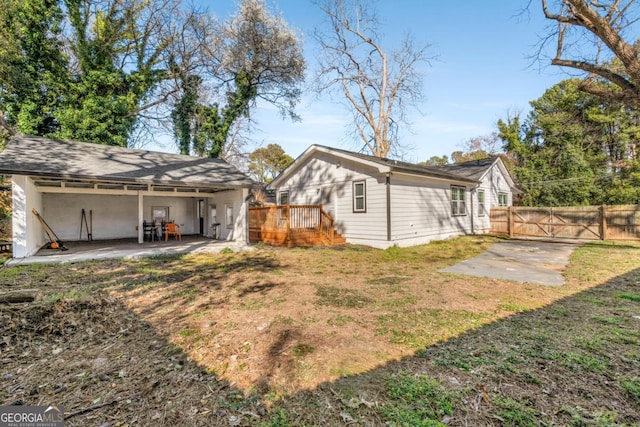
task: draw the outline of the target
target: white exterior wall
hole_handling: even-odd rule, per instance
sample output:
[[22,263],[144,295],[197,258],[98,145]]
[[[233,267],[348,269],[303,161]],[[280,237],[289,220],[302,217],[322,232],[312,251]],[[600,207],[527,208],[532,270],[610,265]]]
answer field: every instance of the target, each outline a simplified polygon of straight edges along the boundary
[[[137,238],[138,232],[138,203],[137,196],[66,194],[48,193],[43,195],[43,216],[62,241],[77,241],[80,236],[81,211],[84,207],[89,222],[89,212],[92,211],[93,223],[92,236],[94,240],[126,238]],[[207,215],[210,211],[207,206],[217,205],[218,222],[222,222],[220,239],[236,240],[238,235],[246,240],[244,222],[246,218],[246,207],[242,193],[249,190],[231,190],[218,193],[213,197],[207,197],[205,205],[205,213],[204,234],[212,238],[213,230],[210,225],[213,221]],[[199,219],[197,215],[197,198],[190,197],[154,196],[143,196],[143,220],[152,221],[152,207],[169,207],[169,219],[179,224],[183,235],[199,234]],[[224,223],[224,214],[225,204],[233,207],[234,226],[228,229]],[[88,238],[83,227],[82,241]]]
[[[214,237],[214,229],[211,224],[220,223],[219,231],[221,240],[232,240],[245,242],[248,241],[248,234],[247,215],[248,205],[246,201],[248,197],[248,189],[239,189],[235,190],[230,190],[217,193],[212,197],[207,199],[205,206],[205,212],[204,231],[206,236],[210,237]],[[232,207],[233,215],[233,224],[230,228],[226,222],[226,210],[227,206]],[[215,219],[213,215],[215,209]],[[196,216],[196,211],[193,215]]]
[[13,258],[24,258],[35,254],[48,240],[40,224],[31,211],[35,208],[42,216],[42,197],[29,177],[14,175],[12,181],[12,190],[13,198],[12,202],[13,214],[12,220],[13,238]]
[[197,207],[195,199],[188,197],[154,196],[144,196],[143,201],[143,219],[147,221],[152,221],[152,209],[155,207],[169,207],[169,219],[180,225],[182,234],[197,234],[199,231],[197,213]]
[[[488,181],[483,181],[479,187],[473,192],[474,226],[474,231],[478,234],[488,233],[490,229],[490,210],[492,205],[491,196],[492,191]],[[484,207],[485,214],[482,217],[478,198],[478,191],[484,191],[485,202]],[[496,197],[496,204],[497,202],[497,195]]]
[[[322,204],[324,210],[334,218],[336,230],[351,243],[379,246],[384,245],[387,237],[386,222],[386,191],[385,184],[386,176],[380,173],[374,168],[324,153],[319,153],[302,165],[287,179],[278,185],[277,192],[289,191],[289,204]],[[366,212],[353,213],[353,183],[357,181],[365,181],[366,191]]]
[[[80,237],[81,212],[84,207],[88,224],[90,220],[90,211],[92,211],[92,238],[96,240],[137,237],[138,233],[137,229],[138,223],[137,197],[133,196],[64,194],[45,193],[43,197],[43,216],[51,228],[62,241],[77,241]],[[86,240],[88,236],[83,226],[82,240]]]
[[509,187],[507,179],[498,166],[494,165],[487,173],[479,185],[478,190],[484,190],[485,194],[485,203],[486,215],[482,217],[478,215],[479,210],[476,195],[474,195],[475,225],[475,230],[478,234],[490,232],[490,212],[492,208],[499,206],[498,193],[506,193],[508,196],[508,206],[511,206],[513,202],[513,196],[511,188]]
[[[346,238],[349,243],[367,245],[380,248],[386,248],[393,245],[411,246],[460,235],[485,233],[490,230],[490,209],[498,205],[498,192],[508,193],[509,204],[512,204],[512,195],[507,178],[502,172],[499,166],[495,165],[489,170],[480,184],[463,184],[421,176],[396,173],[391,174],[390,196],[391,236],[387,240],[387,196],[386,175],[374,167],[355,161],[346,160],[340,156],[318,151],[277,186],[276,190],[278,201],[280,192],[289,191],[289,204],[296,205],[319,204],[335,219],[336,230]],[[451,185],[466,188],[466,214],[457,216],[451,214]],[[357,181],[366,181],[366,213],[353,213],[353,184]],[[484,189],[486,214],[480,217],[477,196],[477,189]]]
[[391,196],[392,240],[389,245],[408,246],[427,243],[430,241],[444,239],[450,237],[472,233],[471,217],[470,192],[471,187],[459,184],[455,184],[466,188],[466,215],[455,216],[451,215],[451,182],[442,181],[411,176],[392,175],[391,182]]

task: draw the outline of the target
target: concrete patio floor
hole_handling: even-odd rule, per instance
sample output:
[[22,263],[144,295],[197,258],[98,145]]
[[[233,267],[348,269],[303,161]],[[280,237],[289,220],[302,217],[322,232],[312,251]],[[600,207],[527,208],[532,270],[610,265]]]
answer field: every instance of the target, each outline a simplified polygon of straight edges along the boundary
[[11,266],[39,263],[69,263],[92,260],[109,259],[118,259],[122,258],[129,259],[162,255],[196,253],[215,253],[227,248],[236,251],[252,250],[252,246],[246,243],[231,241],[214,240],[200,236],[183,236],[182,240],[137,243],[137,239],[102,240],[89,241],[65,242],[66,251],[55,249],[40,249],[35,256],[23,258],[13,258],[7,261],[4,265]]
[[511,280],[519,282],[553,286],[563,285],[565,281],[563,273],[569,262],[571,254],[582,242],[565,243],[536,240],[508,240],[495,244],[479,256],[460,262],[452,266],[439,270],[445,272],[454,273],[472,276]]

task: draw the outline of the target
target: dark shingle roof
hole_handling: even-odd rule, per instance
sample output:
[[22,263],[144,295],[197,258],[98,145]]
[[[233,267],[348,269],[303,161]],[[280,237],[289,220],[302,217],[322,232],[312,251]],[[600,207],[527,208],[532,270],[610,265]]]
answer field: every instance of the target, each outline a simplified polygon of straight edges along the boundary
[[231,188],[240,188],[254,185],[253,181],[233,166],[223,160],[172,154],[79,142],[58,140],[32,136],[15,136],[7,145],[5,149],[0,155],[0,173],[69,179],[76,179],[177,186]]
[[[327,150],[341,153],[379,164],[390,167],[393,170],[400,172],[413,173],[433,177],[460,181],[477,182],[482,173],[476,179],[475,174],[472,176],[465,173],[461,173],[457,170],[448,168],[456,165],[449,165],[441,167],[421,166],[416,164],[385,158],[375,157],[375,156],[324,146],[316,145]],[[485,172],[491,165],[495,159],[491,159],[491,164],[484,165]]]
[[496,161],[497,157],[491,157],[487,158],[440,166],[434,166],[429,169],[436,169],[445,171],[459,176],[468,178],[476,181],[480,180],[487,171]]

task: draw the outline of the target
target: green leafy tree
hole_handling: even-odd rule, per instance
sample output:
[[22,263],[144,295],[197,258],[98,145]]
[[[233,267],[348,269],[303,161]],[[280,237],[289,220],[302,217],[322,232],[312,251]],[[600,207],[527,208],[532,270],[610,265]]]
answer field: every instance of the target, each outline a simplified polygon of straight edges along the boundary
[[432,156],[428,159],[426,161],[420,162],[419,161],[418,165],[425,166],[441,166],[449,164],[449,159],[447,155],[444,155],[440,156]]
[[176,90],[172,88],[163,90],[160,86],[161,82],[169,80],[172,74],[163,59],[165,55],[170,55],[173,41],[177,34],[186,32],[180,21],[180,10],[169,3],[151,2],[144,0],[131,0],[120,2],[101,2],[93,0],[64,0],[70,24],[69,41],[76,65],[65,98],[64,105],[59,114],[61,129],[56,136],[112,145],[126,146],[139,119],[140,113],[165,100],[166,91]]
[[95,0],[8,0],[3,4],[7,6],[0,14],[0,30],[4,40],[0,47],[0,111],[5,123],[22,133],[58,137],[114,145],[126,146],[142,112],[165,101],[174,88],[161,86],[162,82],[169,81],[171,77],[164,60],[170,56],[176,34],[186,31],[176,3],[133,0],[106,2]]
[[[633,193],[627,190],[632,181],[635,156],[637,115],[633,109],[628,109],[615,102],[603,102],[599,97],[580,91],[581,81],[576,79],[568,79],[547,90],[543,96],[531,102],[532,110],[524,121],[518,116],[498,121],[499,136],[504,142],[504,149],[514,164],[514,173],[525,194],[521,202],[526,205],[560,206],[610,203],[633,199]],[[613,187],[626,190],[624,198]]]
[[277,144],[269,144],[267,147],[259,148],[249,155],[249,163],[248,167],[250,173],[258,182],[269,183],[290,165],[294,160],[291,156],[287,155],[281,146]]
[[216,102],[206,102],[203,86],[199,84],[188,88],[183,84],[181,97],[174,107],[172,116],[175,122],[180,124],[180,131],[175,133],[181,152],[219,158],[229,141],[230,135],[241,120],[250,119],[252,109],[256,107],[257,101],[261,100],[276,106],[284,116],[296,119],[295,107],[301,96],[299,85],[303,82],[306,65],[299,39],[282,18],[268,11],[264,0],[243,0],[235,17],[220,26],[218,33],[204,54],[204,61],[213,67],[214,73],[206,77],[221,87]]
[[16,132],[40,135],[53,133],[59,130],[60,125],[57,119],[59,101],[68,82],[68,59],[63,53],[61,38],[62,31],[63,13],[57,1],[53,0],[38,1],[30,0],[23,1],[13,0],[5,0],[0,8],[0,125],[8,132],[12,134]]
[[103,1],[97,0],[5,0],[0,11],[0,126],[10,133],[17,132],[122,146],[130,145],[141,128],[162,124],[167,115],[181,152],[216,157],[226,153],[241,121],[248,118],[259,99],[270,102],[292,117],[300,95],[299,84],[303,81],[305,65],[300,42],[282,18],[268,12],[264,0],[243,0],[237,15],[229,23],[219,24],[210,15],[189,9],[179,1],[155,2],[144,0]]

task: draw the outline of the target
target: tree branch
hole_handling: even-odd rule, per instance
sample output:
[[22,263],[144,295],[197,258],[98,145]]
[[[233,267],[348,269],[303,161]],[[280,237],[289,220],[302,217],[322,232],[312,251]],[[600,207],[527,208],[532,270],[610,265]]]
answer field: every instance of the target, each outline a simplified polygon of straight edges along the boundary
[[8,123],[2,114],[0,114],[0,126],[6,130],[11,136],[13,136],[17,135],[17,131]]

